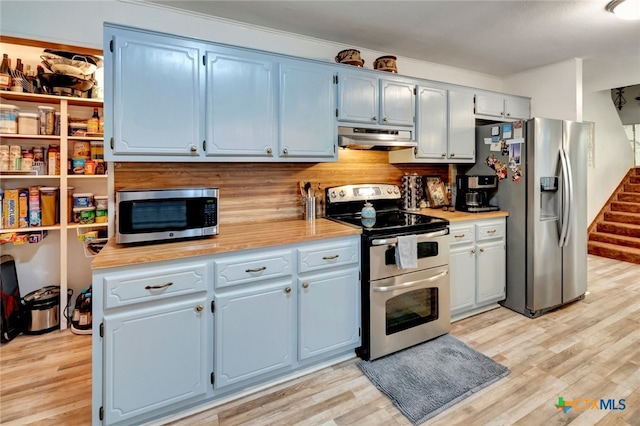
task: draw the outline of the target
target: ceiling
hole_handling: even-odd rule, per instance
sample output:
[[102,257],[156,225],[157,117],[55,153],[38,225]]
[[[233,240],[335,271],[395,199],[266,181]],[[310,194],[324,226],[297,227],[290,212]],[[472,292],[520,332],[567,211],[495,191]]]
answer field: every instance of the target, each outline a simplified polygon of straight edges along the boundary
[[[169,7],[331,41],[351,47],[358,47],[499,76],[503,76],[577,57],[584,59],[584,78],[602,79],[604,73],[611,74],[607,88],[640,83],[640,21],[623,21],[604,9],[609,0],[579,0],[461,1],[457,0],[439,1],[230,1],[148,0],[147,3],[154,3]],[[620,72],[621,68],[630,72]]]

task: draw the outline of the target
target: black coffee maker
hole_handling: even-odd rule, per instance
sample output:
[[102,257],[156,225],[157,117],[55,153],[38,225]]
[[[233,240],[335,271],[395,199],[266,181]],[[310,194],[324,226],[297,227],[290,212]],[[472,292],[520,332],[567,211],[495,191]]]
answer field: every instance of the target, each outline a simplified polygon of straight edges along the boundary
[[498,179],[496,175],[457,175],[456,180],[457,191],[456,194],[456,210],[470,212],[483,212],[499,210],[499,207],[490,204],[489,201],[493,195],[497,191],[498,183]]

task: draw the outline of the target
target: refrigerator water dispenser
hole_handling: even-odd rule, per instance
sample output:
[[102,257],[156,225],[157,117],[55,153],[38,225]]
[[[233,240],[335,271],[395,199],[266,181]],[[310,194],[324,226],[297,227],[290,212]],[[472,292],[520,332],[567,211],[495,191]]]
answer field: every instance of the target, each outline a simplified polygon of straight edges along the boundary
[[559,215],[557,197],[558,199],[558,177],[555,176],[551,177],[540,177],[540,221],[557,220]]

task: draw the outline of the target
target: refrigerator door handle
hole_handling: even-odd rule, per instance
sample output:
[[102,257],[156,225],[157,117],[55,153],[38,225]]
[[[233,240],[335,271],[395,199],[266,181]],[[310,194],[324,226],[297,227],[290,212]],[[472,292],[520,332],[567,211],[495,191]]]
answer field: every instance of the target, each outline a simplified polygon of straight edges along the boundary
[[559,247],[563,247],[566,245],[566,241],[568,237],[570,214],[570,201],[571,197],[570,178],[570,174],[569,167],[565,153],[562,147],[559,152],[562,170],[562,184],[563,188],[562,207],[563,211],[562,218],[562,225],[561,232],[558,243]]
[[572,211],[574,206],[574,195],[573,174],[571,162],[568,154],[564,148],[562,148],[565,157],[567,172],[569,193],[568,198],[569,213],[567,215],[567,228],[563,246],[568,246],[568,241],[571,235],[571,231],[573,222],[575,216],[575,212]]

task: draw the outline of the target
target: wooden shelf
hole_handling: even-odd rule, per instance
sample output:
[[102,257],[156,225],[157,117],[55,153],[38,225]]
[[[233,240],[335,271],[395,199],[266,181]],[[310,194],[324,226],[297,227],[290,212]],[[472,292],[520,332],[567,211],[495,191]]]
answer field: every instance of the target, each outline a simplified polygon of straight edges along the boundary
[[52,104],[58,104],[62,101],[66,101],[69,105],[73,105],[91,107],[97,107],[102,108],[103,104],[103,99],[83,98],[79,98],[53,95],[37,94],[14,92],[9,91],[0,93],[0,98],[13,101],[36,102]]
[[0,229],[0,234],[13,233],[23,233],[43,231],[60,230],[61,227],[58,223],[57,225],[49,226],[32,227],[24,228],[2,229]]
[[74,174],[70,174],[66,176],[69,179],[90,179],[88,180],[97,179],[105,179],[109,176],[107,174],[97,175],[92,175]]
[[60,175],[46,175],[24,174],[18,174],[12,175],[13,174],[4,175],[6,174],[1,174],[0,176],[0,180],[11,179],[54,179],[58,180],[60,179]]
[[61,139],[61,135],[37,135],[15,134],[8,134],[2,133],[4,134],[0,134],[0,138],[5,139],[22,139],[37,140],[58,141]]

